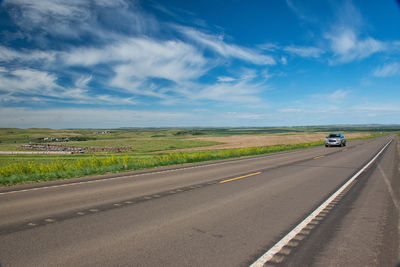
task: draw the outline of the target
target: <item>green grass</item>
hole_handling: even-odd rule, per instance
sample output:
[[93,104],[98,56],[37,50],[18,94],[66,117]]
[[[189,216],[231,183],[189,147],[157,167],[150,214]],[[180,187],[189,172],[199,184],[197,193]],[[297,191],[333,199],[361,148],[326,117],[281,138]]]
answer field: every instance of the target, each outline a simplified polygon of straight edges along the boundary
[[218,144],[218,142],[194,140],[186,140],[197,135],[197,131],[163,130],[143,131],[145,130],[110,130],[111,134],[93,134],[103,130],[62,130],[40,129],[12,129],[0,128],[0,151],[17,151],[22,144],[34,143],[38,142],[45,137],[62,138],[68,137],[83,138],[89,139],[87,141],[53,142],[53,144],[64,145],[87,147],[123,147],[128,146],[132,147],[134,153],[143,153],[167,150],[198,147],[208,146]]
[[171,165],[224,159],[244,156],[264,154],[296,149],[322,145],[324,142],[315,142],[293,145],[282,145],[266,147],[258,147],[234,149],[212,151],[173,153],[143,157],[131,156],[127,155],[123,156],[107,156],[103,157],[95,156],[78,158],[74,160],[62,159],[59,158],[51,162],[33,161],[26,161],[10,163],[0,167],[0,185],[11,185],[31,182],[52,180],[56,179],[76,177],[94,174],[103,174],[109,172],[115,172],[129,170],[136,170]]

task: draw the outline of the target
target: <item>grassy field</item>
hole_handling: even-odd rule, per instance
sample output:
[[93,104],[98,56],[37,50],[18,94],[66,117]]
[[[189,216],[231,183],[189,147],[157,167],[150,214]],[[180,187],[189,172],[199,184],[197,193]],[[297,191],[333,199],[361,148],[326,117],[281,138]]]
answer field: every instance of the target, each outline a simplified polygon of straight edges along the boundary
[[106,130],[62,130],[40,129],[0,129],[0,151],[19,151],[18,147],[23,144],[27,144],[31,142],[35,143],[40,142],[44,138],[57,138],[61,139],[65,138],[78,139],[82,141],[58,142],[52,142],[55,144],[62,145],[86,147],[119,147],[128,146],[133,148],[133,153],[143,153],[166,150],[215,145],[217,142],[191,140],[184,140],[189,136],[196,136],[196,134],[188,133],[181,130],[157,130],[153,131],[149,130],[107,130],[111,133],[103,134],[97,134]]
[[[57,144],[93,147],[109,147],[130,146],[134,149],[126,153],[109,154],[105,153],[97,153],[62,155],[0,155],[0,185],[6,186],[10,185],[48,180],[60,179],[112,172],[150,168],[175,164],[179,164],[262,154],[322,145],[321,141],[298,144],[216,150],[216,151],[182,152],[169,152],[164,150],[199,147],[220,144],[212,141],[187,140],[194,137],[205,136],[256,135],[280,135],[291,135],[313,132],[313,128],[297,127],[299,128],[263,128],[247,129],[241,128],[211,129],[145,129],[85,130],[20,129],[0,129],[0,151],[18,150],[20,145],[32,142],[41,142],[44,137],[63,138],[69,138],[83,141],[61,142],[53,142]],[[380,131],[372,131],[372,136],[380,135]],[[324,129],[329,132],[335,129]],[[354,132],[351,128],[350,132]]]
[[94,174],[101,174],[109,172],[116,172],[126,170],[136,170],[171,165],[215,160],[270,153],[322,145],[322,141],[313,143],[308,143],[292,145],[286,145],[266,147],[258,147],[211,151],[193,152],[180,152],[156,155],[140,156],[132,156],[128,155],[120,156],[95,156],[71,158],[56,158],[50,161],[44,158],[34,161],[31,160],[10,162],[0,167],[0,185],[11,185],[30,182],[51,180],[65,178],[76,177]]

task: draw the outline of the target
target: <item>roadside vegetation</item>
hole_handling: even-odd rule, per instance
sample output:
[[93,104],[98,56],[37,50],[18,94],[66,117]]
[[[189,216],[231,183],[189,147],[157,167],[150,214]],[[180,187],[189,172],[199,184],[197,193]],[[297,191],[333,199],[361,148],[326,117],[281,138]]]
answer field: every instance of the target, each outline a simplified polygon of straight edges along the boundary
[[149,156],[145,157],[140,157],[127,155],[123,156],[110,156],[100,157],[95,155],[85,158],[81,158],[73,160],[57,159],[49,163],[37,161],[26,161],[10,163],[0,167],[0,185],[11,185],[28,182],[52,180],[57,179],[83,176],[93,174],[101,174],[109,172],[116,172],[126,170],[137,170],[177,164],[200,162],[204,161],[225,159],[252,155],[256,155],[283,151],[322,145],[322,142],[304,143],[304,144],[246,148],[211,151],[193,152],[180,152]]
[[[25,130],[17,129],[0,129],[0,151],[8,147],[12,147],[17,150],[16,146],[47,137],[63,137],[74,136],[88,141],[78,141],[68,142],[68,145],[91,146],[113,146],[130,145],[134,148],[132,152],[120,154],[109,154],[103,153],[93,154],[47,155],[40,154],[34,155],[0,155],[0,185],[5,186],[26,183],[76,177],[114,172],[152,168],[170,165],[216,160],[278,152],[323,145],[322,141],[297,144],[268,146],[193,152],[164,152],[155,154],[150,152],[181,148],[188,148],[213,145],[219,143],[194,140],[187,140],[193,136],[220,136],[240,132],[240,134],[264,134],[269,133],[292,134],[304,132],[310,132],[310,129],[295,129],[294,133],[292,128],[283,129],[279,132],[277,128],[263,129],[229,129],[192,129],[186,130],[182,129],[144,130],[133,129],[114,130],[106,134],[98,134],[99,130],[66,130],[32,129]],[[363,138],[369,138],[384,135],[384,133],[376,132]]]

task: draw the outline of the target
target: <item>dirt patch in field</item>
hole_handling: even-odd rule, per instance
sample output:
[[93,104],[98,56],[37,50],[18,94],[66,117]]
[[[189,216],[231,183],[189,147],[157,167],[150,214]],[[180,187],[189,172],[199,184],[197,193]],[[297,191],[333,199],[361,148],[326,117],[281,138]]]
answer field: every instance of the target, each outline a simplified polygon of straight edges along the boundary
[[[224,137],[203,137],[193,138],[189,140],[217,141],[224,144],[215,145],[211,146],[194,148],[174,150],[175,151],[195,151],[206,150],[229,149],[236,148],[253,147],[268,146],[288,144],[294,144],[321,141],[325,140],[326,133],[315,133],[311,134],[304,134],[282,135],[235,135]],[[345,135],[347,139],[361,137],[371,135],[367,133],[349,133]]]

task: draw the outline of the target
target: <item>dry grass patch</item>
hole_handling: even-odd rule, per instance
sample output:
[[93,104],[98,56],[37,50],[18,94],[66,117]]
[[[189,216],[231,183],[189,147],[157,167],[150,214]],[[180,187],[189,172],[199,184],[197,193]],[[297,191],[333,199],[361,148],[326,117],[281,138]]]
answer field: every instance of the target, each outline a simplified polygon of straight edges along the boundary
[[[196,151],[203,150],[226,149],[238,148],[255,147],[267,146],[282,145],[288,145],[321,141],[324,141],[327,134],[325,133],[315,133],[309,134],[305,133],[303,134],[281,135],[277,134],[259,135],[235,135],[224,137],[203,137],[191,138],[190,140],[212,141],[217,142],[223,143],[223,144],[199,148],[182,149],[176,151]],[[346,139],[357,138],[371,135],[369,133],[345,133]]]

